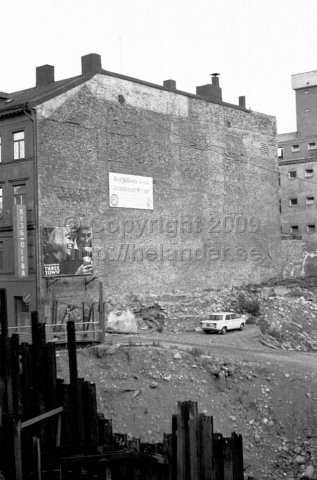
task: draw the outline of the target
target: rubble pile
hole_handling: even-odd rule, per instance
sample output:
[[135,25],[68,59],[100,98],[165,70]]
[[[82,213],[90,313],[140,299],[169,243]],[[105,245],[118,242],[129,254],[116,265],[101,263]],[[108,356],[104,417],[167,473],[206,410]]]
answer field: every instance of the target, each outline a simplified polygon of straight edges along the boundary
[[284,296],[269,297],[261,301],[261,309],[262,315],[259,324],[262,334],[262,341],[270,346],[285,350],[308,351],[317,351],[317,304],[313,301],[312,294],[306,290],[303,295],[292,297],[294,292],[290,291]]

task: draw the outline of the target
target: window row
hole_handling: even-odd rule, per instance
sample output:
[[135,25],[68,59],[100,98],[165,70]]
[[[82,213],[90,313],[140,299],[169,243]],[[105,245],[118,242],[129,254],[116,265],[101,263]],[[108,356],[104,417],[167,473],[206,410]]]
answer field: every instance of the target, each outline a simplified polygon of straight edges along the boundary
[[[314,203],[314,196],[307,196],[305,200],[305,204],[308,205],[313,205]],[[289,201],[289,206],[297,206],[298,204],[298,199],[296,198],[290,198]]]
[[[315,142],[308,142],[307,147],[307,149],[308,151],[315,150],[317,149],[317,143]],[[295,144],[291,145],[291,152],[294,153],[298,152],[302,149],[301,148],[300,144]],[[284,156],[284,147],[278,147],[278,158],[283,158]],[[302,146],[303,148],[303,145]]]
[[[14,160],[21,159],[25,158],[25,135],[24,131],[16,131],[18,132],[13,132],[12,136],[13,148],[13,158]],[[2,160],[2,139],[0,135],[0,163]]]
[[[306,233],[311,234],[316,233],[316,225],[314,224],[310,224],[306,226]],[[300,230],[298,225],[294,225],[290,227],[290,233],[294,235],[298,235],[300,234]]]
[[[306,168],[304,173],[304,177],[307,178],[313,177],[314,173],[314,169],[312,168]],[[296,179],[297,177],[297,171],[295,170],[290,170],[288,173],[288,178],[291,179]]]

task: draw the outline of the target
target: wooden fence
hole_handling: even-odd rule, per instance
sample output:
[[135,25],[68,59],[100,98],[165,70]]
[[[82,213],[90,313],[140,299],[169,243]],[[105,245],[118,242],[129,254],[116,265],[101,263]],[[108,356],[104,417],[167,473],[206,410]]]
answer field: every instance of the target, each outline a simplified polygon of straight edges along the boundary
[[32,313],[32,343],[20,343],[18,335],[8,336],[2,298],[0,298],[1,335],[0,340],[0,469],[6,480],[78,480],[82,479],[131,480],[243,480],[243,463],[242,436],[234,433],[229,439],[213,432],[213,418],[198,412],[196,402],[187,401],[178,404],[178,413],[172,416],[172,433],[164,434],[162,443],[141,443],[138,438],[128,439],[126,434],[113,433],[111,419],[107,419],[97,411],[96,392],[95,385],[78,377],[77,365],[75,327],[73,321],[67,324],[70,384],[56,377],[55,343],[46,342],[44,323],[39,322],[36,311]]

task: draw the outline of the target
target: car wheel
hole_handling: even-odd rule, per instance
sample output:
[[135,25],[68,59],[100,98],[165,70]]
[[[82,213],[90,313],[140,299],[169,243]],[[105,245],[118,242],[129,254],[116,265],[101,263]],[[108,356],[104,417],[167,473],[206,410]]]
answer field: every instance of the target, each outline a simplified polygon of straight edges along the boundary
[[245,326],[243,322],[240,326],[240,331],[243,331]]
[[204,330],[204,333],[209,334],[210,334],[210,331],[208,330]]
[[227,329],[228,328],[224,327],[222,328],[220,333],[223,335],[227,333]]

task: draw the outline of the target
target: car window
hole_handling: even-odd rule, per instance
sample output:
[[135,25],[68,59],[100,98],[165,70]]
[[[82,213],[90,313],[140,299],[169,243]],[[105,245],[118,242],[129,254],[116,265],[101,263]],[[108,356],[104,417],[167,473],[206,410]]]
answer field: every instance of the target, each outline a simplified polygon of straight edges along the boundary
[[215,314],[210,314],[209,317],[210,320],[218,320],[216,321],[222,320],[222,315],[220,314],[221,315],[217,314],[219,315]]

